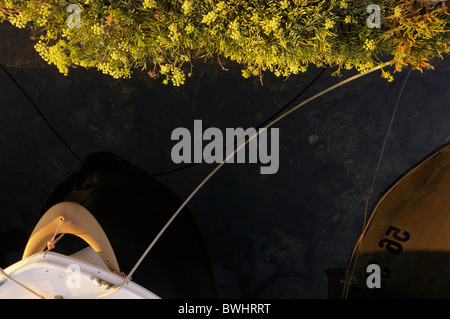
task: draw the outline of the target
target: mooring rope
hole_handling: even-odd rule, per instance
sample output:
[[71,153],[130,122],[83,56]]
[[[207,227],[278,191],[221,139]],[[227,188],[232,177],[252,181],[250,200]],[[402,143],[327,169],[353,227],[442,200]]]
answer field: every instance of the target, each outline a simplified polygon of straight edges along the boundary
[[[374,192],[374,187],[376,180],[380,167],[389,135],[392,127],[402,94],[411,72],[411,69],[407,75],[404,81],[398,96],[396,104],[385,136],[380,154],[378,161],[371,184],[367,193],[363,198],[365,201],[364,219],[362,232],[355,246],[355,249],[349,262],[346,270],[346,274],[344,284],[343,297],[347,299],[350,285],[350,281],[353,276],[356,266],[359,255],[357,255],[355,260],[352,264],[357,247],[358,247],[367,228],[368,204],[371,197]],[[350,276],[349,278],[349,269],[353,264]],[[361,201],[357,203],[359,204]]]
[[[8,280],[15,284],[16,284],[26,290],[33,294],[42,299],[46,299],[44,296],[38,293],[37,292],[18,281],[9,275],[0,267],[0,274]],[[64,218],[60,217],[58,225],[52,238],[52,240],[47,243],[47,249],[50,250],[54,248],[56,243],[64,234],[62,234],[57,238],[55,239],[56,236],[62,223],[64,222]]]
[[35,295],[41,299],[47,299],[42,295],[41,295],[30,288],[21,283],[13,278],[9,275],[1,268],[0,269],[0,274],[8,280],[21,287],[26,290]]
[[54,234],[51,240],[47,242],[47,247],[48,251],[49,251],[55,248],[55,244],[59,241],[64,234],[65,233],[60,234],[60,237],[59,235],[57,239],[56,236],[58,233],[60,227],[62,223],[63,221],[64,223],[64,219],[65,218],[61,217],[59,218],[59,222]]

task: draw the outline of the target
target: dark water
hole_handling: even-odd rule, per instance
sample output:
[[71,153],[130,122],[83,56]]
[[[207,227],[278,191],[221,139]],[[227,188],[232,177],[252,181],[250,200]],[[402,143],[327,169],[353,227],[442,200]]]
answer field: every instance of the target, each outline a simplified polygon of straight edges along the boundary
[[[280,169],[275,175],[260,175],[259,164],[227,164],[207,183],[188,205],[200,232],[210,260],[218,296],[222,298],[326,298],[328,292],[327,269],[345,267],[362,228],[364,207],[352,208],[366,193],[371,183],[383,142],[406,72],[395,74],[396,81],[388,83],[375,72],[320,97],[276,124],[280,133]],[[27,92],[56,130],[81,158],[98,151],[109,151],[151,174],[177,168],[169,156],[172,148],[171,133],[177,127],[193,128],[193,119],[202,119],[204,128],[255,127],[295,97],[321,70],[312,66],[306,73],[286,80],[267,75],[262,87],[258,79],[242,79],[240,68],[230,64],[227,73],[214,63],[199,64],[184,87],[166,86],[138,71],[131,80],[116,80],[92,70],[74,69],[65,78],[54,67],[45,65],[35,53],[26,30],[17,30],[4,22],[0,27],[0,61]],[[79,162],[62,144],[11,80],[0,71],[0,139],[1,239],[4,244],[2,266],[7,266],[20,258],[24,231],[30,234],[52,189],[78,168]],[[379,171],[370,205],[374,205],[378,195],[400,175],[446,140],[449,135],[450,104],[449,85],[450,65],[448,60],[435,60],[435,70],[411,73],[398,108]],[[155,179],[181,200],[185,199],[215,166],[203,164]],[[320,79],[303,97],[308,97],[354,74],[350,71],[339,78],[330,76],[333,70],[326,70]],[[114,211],[111,220],[123,218],[125,211]],[[173,241],[187,241],[182,235],[172,237]],[[133,234],[133,225],[122,230],[127,234]],[[189,280],[180,278],[180,286],[189,285]],[[168,203],[167,212],[173,210],[173,203]],[[14,236],[6,235],[15,228]],[[152,291],[152,283],[145,286]]]

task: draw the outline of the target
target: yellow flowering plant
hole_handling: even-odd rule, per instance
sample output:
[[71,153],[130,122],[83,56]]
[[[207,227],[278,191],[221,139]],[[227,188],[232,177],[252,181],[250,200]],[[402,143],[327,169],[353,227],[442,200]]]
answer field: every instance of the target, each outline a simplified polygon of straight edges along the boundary
[[[272,72],[278,76],[288,76],[306,71],[309,65],[336,67],[335,76],[343,69],[355,69],[362,72],[391,60],[396,72],[407,66],[417,69],[432,68],[429,62],[432,58],[449,53],[449,14],[446,7],[429,5],[413,0],[373,0],[380,8],[380,28],[370,28],[367,24],[369,2],[353,0],[207,0],[203,1],[185,0],[124,0],[120,1],[76,0],[0,0],[0,22],[7,20],[18,28],[31,27],[37,40],[35,48],[47,62],[56,66],[60,72],[67,75],[71,67],[95,68],[116,78],[130,77],[134,69],[147,70],[152,77],[163,76],[162,82],[180,86],[192,72],[194,60],[218,57],[242,64],[242,75],[247,78],[253,76],[262,77],[265,72]],[[75,27],[67,21],[75,14],[67,10],[71,4],[79,8],[79,25]],[[392,74],[383,70],[382,77],[392,81]]]

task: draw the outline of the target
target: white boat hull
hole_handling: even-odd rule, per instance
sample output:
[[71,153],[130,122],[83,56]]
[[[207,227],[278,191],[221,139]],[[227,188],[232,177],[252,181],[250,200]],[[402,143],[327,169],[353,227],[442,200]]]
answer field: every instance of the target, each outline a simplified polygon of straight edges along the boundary
[[[81,259],[63,255],[50,251],[35,254],[12,265],[4,270],[5,272],[16,281],[21,283],[32,291],[26,289],[6,278],[0,278],[0,299],[39,299],[39,295],[48,299],[94,299],[104,294],[122,283],[124,278],[110,271],[106,267],[102,267],[87,262]],[[158,296],[137,284],[130,281],[120,289],[103,297],[105,299],[159,299]]]

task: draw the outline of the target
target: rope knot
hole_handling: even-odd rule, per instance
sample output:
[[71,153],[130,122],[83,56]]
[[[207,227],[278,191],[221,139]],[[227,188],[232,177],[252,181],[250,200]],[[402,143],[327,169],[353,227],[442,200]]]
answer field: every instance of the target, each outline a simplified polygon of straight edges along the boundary
[[59,222],[54,234],[51,240],[47,242],[47,247],[48,251],[54,249],[56,244],[64,234],[65,233],[62,233],[56,238],[57,235],[60,227],[61,225],[64,221],[64,217],[59,217]]
[[48,241],[47,244],[47,249],[50,250],[54,249],[55,248],[55,244],[56,244],[55,240],[51,240],[53,241]]

